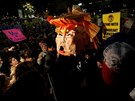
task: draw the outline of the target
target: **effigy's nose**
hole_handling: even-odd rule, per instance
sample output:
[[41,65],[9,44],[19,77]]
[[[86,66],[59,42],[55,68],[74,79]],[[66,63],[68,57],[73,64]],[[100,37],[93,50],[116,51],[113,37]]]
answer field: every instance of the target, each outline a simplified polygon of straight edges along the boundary
[[66,39],[64,35],[63,38],[62,42],[65,43],[66,41]]

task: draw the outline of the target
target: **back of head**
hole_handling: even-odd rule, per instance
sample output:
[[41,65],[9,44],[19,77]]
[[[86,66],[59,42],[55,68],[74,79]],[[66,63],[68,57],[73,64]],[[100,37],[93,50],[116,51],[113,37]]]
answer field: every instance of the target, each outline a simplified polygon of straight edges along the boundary
[[134,84],[133,80],[135,72],[134,64],[135,60],[134,61],[135,53],[135,49],[130,45],[124,42],[115,42],[111,44],[106,47],[103,52],[104,59],[103,63],[102,74],[104,80],[108,85],[117,86],[126,86],[131,87],[131,84]]
[[45,96],[46,92],[46,83],[43,76],[35,69],[33,69],[33,67],[34,65],[29,62],[23,62],[25,63],[20,63],[17,67],[16,72],[16,76],[17,80],[12,86],[9,90],[6,95],[15,96],[23,96],[21,95],[26,96]]

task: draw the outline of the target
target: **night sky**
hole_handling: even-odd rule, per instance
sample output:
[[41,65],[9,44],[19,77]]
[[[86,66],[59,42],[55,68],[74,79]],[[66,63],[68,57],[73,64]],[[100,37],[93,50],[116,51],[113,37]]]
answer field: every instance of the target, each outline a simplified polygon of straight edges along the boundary
[[[30,2],[36,9],[38,12],[42,12],[45,11],[45,10],[47,7],[50,11],[52,15],[54,13],[59,14],[64,12],[65,13],[67,9],[67,7],[71,6],[71,5],[76,3],[74,2],[83,2],[87,5],[89,1],[94,1],[92,2],[101,1],[99,0],[0,0],[0,15],[3,16],[1,15],[6,15],[8,11],[9,15],[17,15],[19,14],[17,12],[18,8],[20,8],[22,4],[26,2]],[[134,0],[122,0],[123,1],[119,0],[111,0],[111,4],[114,5],[115,8],[120,7],[121,3],[123,3],[124,3],[124,2],[128,4],[128,8],[130,9],[135,8],[135,4]],[[91,8],[89,6],[89,9],[93,9],[98,9],[98,7],[92,6],[91,7]],[[105,0],[100,0],[103,1],[107,1]]]
[[71,2],[75,0],[8,0],[8,3],[7,0],[3,0],[1,1],[0,2],[0,15],[6,15],[8,11],[9,15],[17,15],[17,9],[20,8],[23,3],[28,2],[29,2],[35,7],[37,11],[42,12],[44,9],[44,12],[46,8],[49,8],[50,9],[52,13],[57,12],[61,12],[61,10],[66,8],[67,7],[62,8],[64,7],[59,5],[62,4],[64,2],[69,2],[66,4],[70,5],[68,4],[73,3]]

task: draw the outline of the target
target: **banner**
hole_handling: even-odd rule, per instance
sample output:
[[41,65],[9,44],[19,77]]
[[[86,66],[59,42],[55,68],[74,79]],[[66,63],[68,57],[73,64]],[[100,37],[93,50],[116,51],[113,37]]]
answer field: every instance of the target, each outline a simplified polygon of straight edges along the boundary
[[117,12],[115,13],[103,14],[102,18],[103,24],[102,37],[104,40],[105,40],[110,37],[114,34],[120,32],[120,12]]
[[26,38],[23,34],[20,29],[10,29],[8,30],[2,30],[3,34],[4,32],[5,34],[8,38],[9,39],[14,42],[19,42],[25,40]]

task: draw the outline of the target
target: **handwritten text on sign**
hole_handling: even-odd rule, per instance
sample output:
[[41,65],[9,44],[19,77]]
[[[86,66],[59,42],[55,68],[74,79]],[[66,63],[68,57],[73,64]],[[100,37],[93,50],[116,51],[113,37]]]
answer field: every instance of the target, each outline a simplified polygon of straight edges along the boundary
[[20,29],[10,29],[8,30],[3,30],[3,31],[8,38],[12,41],[15,42],[19,42],[25,40],[26,38],[23,34]]

